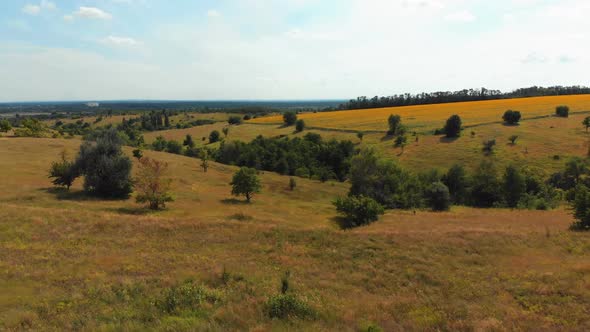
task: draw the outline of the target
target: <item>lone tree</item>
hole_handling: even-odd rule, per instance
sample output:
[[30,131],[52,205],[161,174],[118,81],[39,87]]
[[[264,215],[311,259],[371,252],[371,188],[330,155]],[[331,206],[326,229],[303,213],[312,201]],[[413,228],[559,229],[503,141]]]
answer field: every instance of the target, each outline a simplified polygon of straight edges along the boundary
[[519,111],[507,110],[502,117],[505,122],[506,123],[512,125],[518,124],[521,118],[521,114]]
[[253,195],[261,191],[261,185],[260,180],[258,177],[256,169],[246,167],[242,167],[239,171],[234,174],[232,181],[229,185],[232,185],[232,195],[236,196],[245,195],[248,203],[250,202]]
[[403,135],[399,136],[398,136],[395,141],[395,146],[401,148],[403,154],[406,144],[407,146],[407,136]]
[[570,110],[568,106],[563,105],[561,106],[557,106],[556,109],[556,113],[555,111],[556,116],[561,117],[565,117],[565,118],[569,117],[569,112]]
[[89,193],[100,197],[109,198],[127,198],[132,191],[132,185],[131,174],[132,164],[130,159],[124,155],[121,148],[122,142],[115,129],[109,129],[101,134],[97,139],[96,143],[86,142],[81,145],[79,154],[74,167],[79,174],[85,176],[84,189]]
[[290,126],[295,125],[295,124],[297,120],[297,114],[294,112],[290,111],[283,114],[283,119],[286,126]]
[[0,120],[0,132],[7,132],[11,130],[12,129],[12,125],[11,124],[7,119],[2,119],[4,120]]
[[295,179],[291,177],[289,181],[289,188],[292,192],[296,188],[297,184]]
[[226,137],[227,139],[229,132],[229,127],[224,127],[222,130],[222,131],[224,135],[224,137]]
[[379,216],[384,214],[384,210],[383,206],[373,199],[365,196],[349,196],[345,198],[338,198],[333,203],[339,213],[343,214],[346,223],[344,227],[356,227],[369,224],[378,220]]
[[183,143],[183,146],[186,146],[190,148],[194,148],[195,146],[194,140],[190,134],[187,134]]
[[389,130],[388,130],[387,134],[391,136],[395,135],[399,135],[403,131],[402,127],[401,116],[399,115],[393,115],[393,114],[389,116],[388,121]]
[[306,126],[304,120],[300,119],[296,121],[296,132],[302,132],[305,128]]
[[444,130],[446,137],[451,138],[459,137],[461,132],[462,121],[460,117],[457,115],[452,115],[447,121],[445,125]]
[[[242,124],[243,121],[241,117],[239,116],[230,116],[228,120],[228,124],[231,125],[238,125]],[[245,120],[245,117],[244,118]]]
[[204,173],[207,173],[209,165],[209,154],[207,149],[203,149],[201,153],[201,166],[203,169]]
[[168,169],[168,164],[146,157],[144,157],[139,160],[137,175],[135,182],[135,187],[137,192],[136,201],[139,203],[148,203],[149,208],[153,210],[158,210],[161,208],[165,208],[165,203],[173,201],[172,196],[169,191],[171,186],[171,179],[166,178],[166,173]]
[[357,132],[357,139],[358,137],[361,142],[362,142],[364,137],[364,133],[362,132]]
[[52,162],[49,172],[49,178],[53,178],[52,183],[57,186],[61,186],[66,187],[68,191],[75,180],[79,175],[75,167],[74,166],[74,162],[67,159],[67,155],[66,151],[62,151],[61,156],[61,160],[56,162]]
[[[586,128],[586,132],[588,132],[588,130],[590,127],[590,116],[589,116],[585,118],[584,119],[582,123],[585,127]],[[0,126],[1,128],[1,124]]]
[[219,141],[221,135],[220,135],[219,131],[215,130],[211,132],[209,136],[209,143],[211,144]]
[[496,144],[496,140],[495,139],[491,139],[483,142],[483,146],[482,150],[483,150],[485,154],[489,155],[489,154],[493,153],[493,149]]
[[517,135],[513,135],[509,137],[509,140],[512,145],[515,145],[517,140],[518,140],[519,136]]
[[574,230],[581,230],[586,231],[590,230],[590,193],[588,189],[585,185],[579,184],[575,190],[575,199],[572,204],[574,212],[574,216],[576,220],[570,227]]
[[426,193],[429,205],[433,211],[449,211],[451,204],[451,198],[450,194],[449,189],[444,183],[440,182],[434,182],[428,189]]

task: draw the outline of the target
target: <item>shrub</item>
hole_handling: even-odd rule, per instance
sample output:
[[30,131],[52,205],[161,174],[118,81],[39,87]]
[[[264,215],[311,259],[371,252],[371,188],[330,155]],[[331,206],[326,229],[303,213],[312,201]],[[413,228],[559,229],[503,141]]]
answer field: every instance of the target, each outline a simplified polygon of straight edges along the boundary
[[260,179],[258,178],[257,171],[254,169],[246,167],[242,167],[239,171],[234,174],[232,181],[229,185],[232,185],[232,195],[236,196],[245,195],[247,202],[250,202],[252,197],[255,193],[259,193],[261,189]]
[[187,134],[184,141],[183,142],[183,146],[187,146],[189,148],[194,148],[195,146],[194,140],[190,134]]
[[387,134],[391,136],[394,135],[399,135],[403,131],[402,127],[401,116],[393,114],[389,116],[388,121],[388,125],[389,129],[387,133]]
[[362,132],[357,132],[357,139],[358,137],[361,142],[362,142],[364,137],[364,133]]
[[290,126],[295,125],[295,124],[297,120],[297,115],[295,112],[291,112],[291,111],[283,114],[283,119],[284,123],[286,126]]
[[294,178],[290,178],[289,183],[289,187],[291,191],[294,191],[295,187],[296,189],[297,184],[295,179]]
[[517,207],[520,200],[522,196],[526,191],[526,185],[525,178],[517,168],[511,165],[506,168],[503,180],[504,197],[508,207],[514,208]]
[[459,137],[461,132],[462,121],[460,117],[457,115],[452,115],[447,121],[444,128],[444,132],[446,136],[446,137],[451,138]]
[[568,118],[566,117],[569,117],[569,112],[570,110],[568,106],[563,105],[561,106],[557,106],[556,109],[556,113],[555,111],[556,116]]
[[509,137],[509,140],[512,145],[515,145],[517,140],[520,137],[516,135],[513,135]]
[[152,148],[156,151],[164,151],[167,147],[167,141],[162,136],[158,136],[152,144]]
[[12,129],[12,125],[11,124],[7,119],[2,119],[4,120],[0,120],[0,132],[7,132],[11,130]]
[[[585,117],[582,123],[584,126],[586,130],[587,133],[590,126],[590,116],[587,117]],[[0,127],[1,129],[1,124]]]
[[174,200],[169,192],[171,184],[171,180],[166,178],[166,174],[168,167],[167,163],[151,159],[147,157],[143,157],[139,161],[137,176],[135,180],[135,187],[137,191],[136,201],[139,203],[148,203],[150,209],[157,210],[161,208],[165,208],[166,203]]
[[577,185],[575,192],[575,199],[572,204],[576,221],[572,224],[571,228],[575,230],[590,230],[590,193],[588,189],[585,185]]
[[171,140],[167,142],[167,144],[166,151],[170,153],[177,154],[182,154],[182,146],[179,142],[172,140]]
[[36,119],[30,118],[26,118],[20,122],[20,128],[15,129],[15,135],[19,137],[44,137],[47,132],[47,128],[43,123]]
[[473,177],[470,198],[472,204],[478,207],[492,207],[502,200],[502,195],[501,184],[498,178],[496,170],[493,164],[488,161],[483,161],[477,169]]
[[61,160],[57,162],[52,162],[49,172],[49,178],[53,178],[52,183],[57,186],[61,186],[66,187],[68,191],[75,180],[79,175],[75,166],[75,162],[67,160],[67,155],[64,150],[61,154]]
[[143,157],[143,153],[141,149],[135,149],[131,152],[133,153],[133,157],[137,159],[141,159]]
[[87,192],[101,197],[112,198],[121,198],[128,197],[132,190],[131,170],[132,166],[131,160],[123,154],[121,147],[121,141],[115,129],[111,129],[102,133],[97,139],[96,143],[86,142],[82,144],[76,161],[76,167],[78,173],[85,176],[84,188]]
[[287,319],[314,319],[317,315],[314,309],[305,302],[293,294],[278,294],[270,297],[266,304],[268,314],[270,318]]
[[521,117],[521,113],[519,111],[507,110],[502,117],[504,121],[508,124],[512,124],[512,125],[516,124],[520,121]]
[[203,149],[200,156],[201,158],[201,166],[203,169],[204,173],[207,173],[209,165],[209,154],[207,149]]
[[214,304],[219,302],[222,298],[220,294],[203,286],[197,285],[192,282],[188,281],[180,285],[171,287],[164,290],[159,298],[155,302],[155,306],[162,311],[168,314],[178,314],[183,311],[196,311],[205,303]]
[[493,149],[496,144],[496,140],[494,139],[489,139],[491,140],[487,140],[482,143],[483,144],[482,151],[487,154],[491,154],[493,153]]
[[221,137],[221,136],[219,132],[220,131],[214,130],[210,133],[209,138],[209,143],[211,144],[219,141]]
[[250,114],[246,114],[245,116],[244,114],[243,120],[247,121],[252,119],[252,116]]
[[305,128],[306,126],[304,120],[300,120],[302,119],[296,121],[296,132],[302,132]]
[[345,198],[337,198],[334,204],[338,212],[344,215],[347,227],[356,227],[372,223],[372,222],[377,221],[380,215],[384,214],[384,208],[372,198],[363,196],[349,196]]
[[405,147],[407,144],[407,136],[403,135],[399,135],[401,136],[397,136],[395,140],[395,145],[396,147],[400,147],[402,150],[403,153]]
[[451,198],[450,193],[448,187],[444,183],[440,182],[434,182],[428,189],[426,193],[428,202],[430,207],[435,211],[449,211],[451,204]]
[[228,120],[228,124],[233,125],[238,125],[242,124],[243,121],[241,117],[239,116],[230,116]]

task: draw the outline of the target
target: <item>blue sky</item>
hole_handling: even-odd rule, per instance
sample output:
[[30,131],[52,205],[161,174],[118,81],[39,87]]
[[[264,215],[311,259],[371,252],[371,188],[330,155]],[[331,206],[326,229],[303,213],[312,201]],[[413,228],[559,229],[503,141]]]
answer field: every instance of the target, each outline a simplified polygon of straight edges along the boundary
[[590,85],[590,19],[590,1],[584,0],[232,0],[203,1],[194,0],[1,0],[0,6],[0,101],[139,99],[313,99],[348,98],[399,93],[484,87],[506,90],[533,85]]

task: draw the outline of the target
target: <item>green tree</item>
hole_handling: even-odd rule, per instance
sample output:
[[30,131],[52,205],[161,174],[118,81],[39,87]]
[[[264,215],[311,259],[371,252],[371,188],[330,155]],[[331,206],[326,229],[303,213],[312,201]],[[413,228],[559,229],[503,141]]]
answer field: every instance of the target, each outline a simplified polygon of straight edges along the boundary
[[139,161],[136,180],[135,178],[135,188],[137,192],[136,201],[139,203],[148,203],[149,208],[153,210],[157,210],[161,208],[165,208],[165,203],[174,201],[170,192],[171,183],[171,179],[167,178],[166,175],[168,168],[168,164],[146,157],[142,157]]
[[133,157],[139,160],[140,159],[143,157],[143,153],[141,149],[135,149],[131,152],[133,153]]
[[590,193],[588,189],[585,185],[580,184],[576,187],[575,192],[575,199],[572,204],[573,209],[574,213],[574,217],[576,220],[572,225],[572,229],[577,230],[590,230]]
[[338,198],[333,203],[339,213],[343,214],[346,222],[345,227],[356,227],[368,224],[378,220],[379,216],[384,214],[384,208],[376,201],[370,197],[362,196],[349,196],[345,198]]
[[289,189],[293,192],[297,185],[297,183],[295,179],[291,177],[289,181]]
[[305,128],[306,126],[304,120],[300,119],[296,121],[296,132],[302,132]]
[[453,201],[456,204],[463,204],[466,202],[469,185],[469,180],[466,172],[463,166],[456,164],[448,170],[447,175],[444,175],[442,181],[448,188]]
[[557,106],[556,109],[556,113],[555,111],[556,116],[561,117],[565,117],[565,118],[569,117],[569,112],[570,110],[568,106],[563,105],[561,106]]
[[43,123],[36,119],[30,118],[26,118],[20,122],[20,127],[15,130],[15,135],[21,137],[44,137],[47,132],[47,127]]
[[407,136],[403,135],[399,135],[401,136],[397,136],[395,140],[395,146],[401,148],[403,154],[406,144],[407,146]]
[[451,204],[451,198],[450,194],[449,189],[444,183],[440,182],[433,182],[426,192],[427,200],[431,208],[435,211],[449,211]]
[[517,139],[520,137],[517,135],[511,135],[509,138],[509,140],[513,146],[514,144],[515,146]]
[[362,142],[364,137],[364,133],[359,131],[358,133],[357,131],[357,139],[358,137],[361,142]]
[[496,145],[496,140],[494,139],[489,139],[491,140],[487,140],[482,143],[483,144],[482,151],[487,155],[489,155],[493,153],[494,146]]
[[[239,116],[230,116],[228,120],[228,124],[231,125],[238,125],[242,124],[243,121],[241,117]],[[244,119],[247,120],[245,115]]]
[[389,136],[398,135],[403,131],[402,126],[401,116],[399,115],[393,115],[393,114],[389,116],[388,121],[388,125],[389,129],[387,133]]
[[502,200],[502,190],[500,181],[499,181],[496,169],[492,162],[485,160],[480,164],[472,178],[472,184],[470,194],[470,199],[472,204],[478,207],[491,207],[493,206]]
[[207,149],[203,149],[201,153],[201,166],[203,169],[204,173],[207,173],[209,165],[209,154]]
[[457,115],[452,115],[447,121],[445,125],[444,130],[446,137],[451,138],[459,137],[461,132],[462,121],[460,117]]
[[173,140],[171,140],[167,142],[167,144],[166,151],[170,153],[177,154],[181,154],[183,146],[178,142]]
[[517,207],[521,197],[525,194],[526,190],[526,182],[525,178],[522,174],[519,169],[512,165],[509,165],[506,169],[504,174],[503,181],[504,196],[507,204],[509,207],[513,208]]
[[283,119],[286,126],[290,126],[295,125],[295,124],[297,120],[297,114],[294,112],[290,111],[283,114]]
[[191,135],[189,134],[187,134],[184,141],[183,140],[183,145],[189,147],[189,148],[193,148],[195,147],[195,143]]
[[75,166],[78,172],[85,177],[84,188],[88,193],[98,196],[108,198],[119,198],[128,197],[132,190],[132,183],[131,174],[132,164],[130,159],[123,154],[121,146],[122,142],[115,129],[110,129],[103,132],[97,139],[96,143],[86,142],[81,145]]
[[160,136],[158,136],[152,143],[152,148],[156,151],[162,151],[166,150],[167,146],[167,142],[164,137]]
[[12,128],[12,126],[10,122],[6,119],[2,119],[1,121],[0,119],[0,132],[7,132],[11,130]]
[[222,130],[222,131],[224,135],[224,137],[226,137],[227,139],[229,132],[229,127],[224,127]]
[[[587,133],[590,126],[590,116],[587,117],[585,117],[582,123],[584,126],[586,130]],[[0,126],[1,128],[1,124]]]
[[508,110],[504,113],[503,117],[503,121],[504,119],[505,123],[513,125],[516,124],[520,121],[521,117],[521,113],[518,111]]
[[214,130],[210,133],[209,138],[209,143],[211,144],[219,141],[221,137],[221,136],[219,132],[220,131]]
[[67,155],[65,151],[62,151],[61,156],[61,160],[56,162],[52,162],[49,172],[49,178],[53,178],[52,183],[57,186],[61,186],[66,187],[68,191],[75,180],[79,175],[75,166],[74,161],[67,160]]
[[252,168],[242,167],[239,171],[234,174],[232,181],[230,184],[232,187],[232,195],[236,196],[245,195],[247,202],[250,202],[253,195],[261,191],[261,185],[260,180],[257,174],[257,170]]

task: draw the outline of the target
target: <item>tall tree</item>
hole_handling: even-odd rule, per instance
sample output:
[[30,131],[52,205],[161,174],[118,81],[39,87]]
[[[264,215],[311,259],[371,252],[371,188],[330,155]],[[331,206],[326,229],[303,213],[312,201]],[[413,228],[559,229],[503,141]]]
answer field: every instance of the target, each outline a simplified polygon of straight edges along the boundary
[[447,121],[445,125],[444,130],[446,137],[451,138],[459,137],[461,132],[462,121],[460,117],[457,115],[452,115]]
[[157,210],[161,208],[165,208],[165,203],[173,201],[170,191],[172,181],[167,176],[168,164],[146,157],[142,157],[139,161],[135,186],[137,192],[136,201],[139,203],[148,203],[149,208],[153,210]]
[[258,179],[257,171],[254,169],[246,167],[242,167],[238,172],[234,174],[232,181],[230,184],[232,187],[232,194],[236,196],[245,195],[247,202],[250,202],[253,195],[261,191],[261,185],[259,177]]

